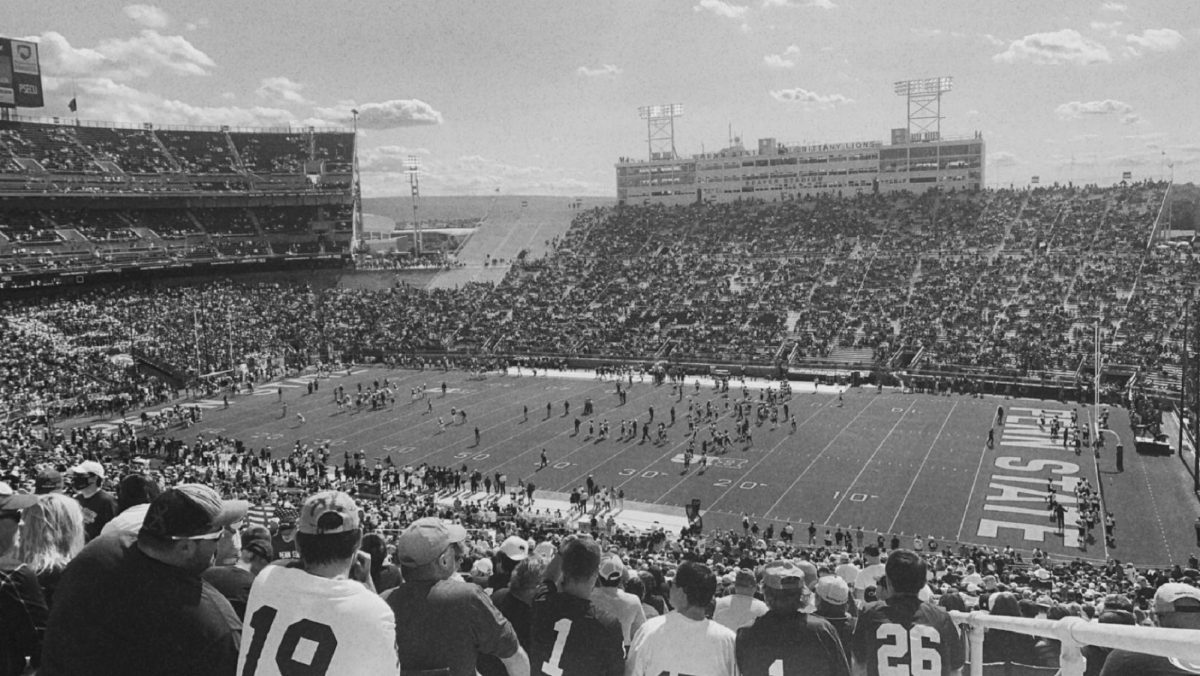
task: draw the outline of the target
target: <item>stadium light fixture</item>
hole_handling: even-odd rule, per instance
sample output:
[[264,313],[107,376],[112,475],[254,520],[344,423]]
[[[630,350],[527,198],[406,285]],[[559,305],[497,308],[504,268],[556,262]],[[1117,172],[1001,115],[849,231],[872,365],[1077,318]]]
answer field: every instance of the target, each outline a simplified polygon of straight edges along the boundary
[[950,75],[935,77],[900,81],[894,82],[894,91],[896,95],[906,97],[907,101],[908,133],[910,139],[933,140],[941,138],[940,123],[942,116],[940,110],[940,102],[942,94],[953,90],[953,79]]
[[674,119],[683,115],[683,104],[674,103],[638,107],[639,117],[647,121],[647,138],[649,159],[677,159],[674,141]]

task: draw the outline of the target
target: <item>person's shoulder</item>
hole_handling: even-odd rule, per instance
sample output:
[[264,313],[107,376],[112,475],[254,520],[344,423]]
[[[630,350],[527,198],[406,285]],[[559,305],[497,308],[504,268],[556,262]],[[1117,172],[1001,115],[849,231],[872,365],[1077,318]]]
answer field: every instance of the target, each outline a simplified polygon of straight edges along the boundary
[[706,633],[710,640],[722,640],[732,642],[736,639],[736,635],[735,631],[711,619],[706,619]]

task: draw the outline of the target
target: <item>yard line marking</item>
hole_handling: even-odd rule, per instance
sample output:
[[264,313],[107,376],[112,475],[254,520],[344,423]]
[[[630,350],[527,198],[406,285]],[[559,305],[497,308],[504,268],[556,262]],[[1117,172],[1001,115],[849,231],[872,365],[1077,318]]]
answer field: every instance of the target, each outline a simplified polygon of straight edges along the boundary
[[[782,439],[767,453],[757,462],[748,469],[737,481],[733,482],[715,499],[710,504],[706,511],[711,511],[716,504],[730,493],[734,487],[744,481],[753,471],[773,454],[786,442],[790,440],[794,441],[799,440],[794,436],[789,434]],[[797,424],[797,431],[826,409],[824,407],[816,410],[807,418],[802,422]],[[833,403],[834,399],[831,398],[826,405]]]
[[813,459],[780,496],[764,513],[763,518],[769,519],[770,515],[784,498],[789,495],[798,483],[834,443],[870,406],[876,399],[872,399],[849,421],[844,425]]
[[826,518],[824,523],[830,523],[833,516],[850,494],[850,491],[864,473],[883,446],[891,436],[898,425],[916,404],[916,399],[896,421],[871,455],[862,465],[858,473],[848,486],[839,500]]
[[965,522],[972,503],[974,493],[976,489],[984,460],[987,455],[987,447],[985,442],[981,450],[980,458],[970,492],[964,506],[962,518],[956,537],[956,541],[961,541],[963,528],[965,527]]
[[931,444],[922,462],[912,480],[899,507],[897,508],[896,513],[888,529],[889,532],[893,532],[898,518],[912,491],[916,482],[924,468],[932,451],[940,438],[958,403],[959,402],[955,401],[948,413],[937,434]]

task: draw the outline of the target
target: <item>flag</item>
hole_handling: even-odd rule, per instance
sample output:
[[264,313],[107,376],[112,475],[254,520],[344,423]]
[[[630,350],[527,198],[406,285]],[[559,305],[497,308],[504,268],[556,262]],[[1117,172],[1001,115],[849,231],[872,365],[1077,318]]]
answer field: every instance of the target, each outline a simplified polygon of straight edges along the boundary
[[77,112],[77,101],[74,96],[68,103],[68,107],[71,112]]

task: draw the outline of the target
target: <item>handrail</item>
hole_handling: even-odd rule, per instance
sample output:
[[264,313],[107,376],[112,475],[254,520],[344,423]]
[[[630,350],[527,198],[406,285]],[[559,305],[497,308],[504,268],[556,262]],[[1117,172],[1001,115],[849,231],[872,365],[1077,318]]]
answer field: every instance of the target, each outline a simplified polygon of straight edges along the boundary
[[1053,620],[991,615],[984,611],[964,612],[950,611],[951,618],[960,625],[966,625],[971,659],[968,673],[972,676],[982,676],[984,632],[978,629],[1005,630],[1027,635],[1051,638],[1061,641],[1060,676],[1082,676],[1086,665],[1080,649],[1086,645],[1120,649],[1158,656],[1179,658],[1200,663],[1200,633],[1194,630],[1121,625],[1097,623],[1074,617]]

